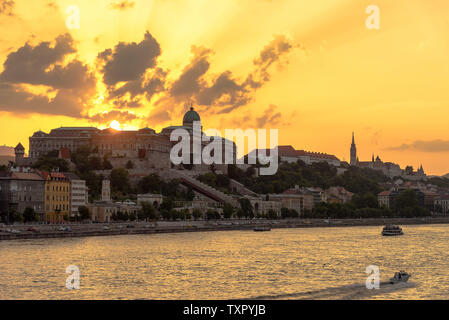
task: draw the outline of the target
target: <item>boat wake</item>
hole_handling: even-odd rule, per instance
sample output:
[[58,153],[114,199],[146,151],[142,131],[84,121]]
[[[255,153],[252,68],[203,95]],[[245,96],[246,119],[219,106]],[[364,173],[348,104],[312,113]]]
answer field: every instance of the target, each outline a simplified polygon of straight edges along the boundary
[[392,284],[389,282],[380,282],[380,289],[367,289],[364,284],[354,284],[337,287],[333,287],[320,290],[277,295],[273,296],[262,296],[250,298],[256,300],[360,300],[369,299],[376,296],[390,293],[415,287],[416,285],[412,282],[408,282]]

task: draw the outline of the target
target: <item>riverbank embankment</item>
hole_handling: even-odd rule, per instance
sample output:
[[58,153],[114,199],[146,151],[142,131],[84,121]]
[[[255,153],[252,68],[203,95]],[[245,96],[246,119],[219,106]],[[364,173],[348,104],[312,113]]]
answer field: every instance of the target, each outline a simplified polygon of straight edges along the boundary
[[89,224],[40,225],[24,225],[4,226],[0,228],[0,240],[40,239],[49,238],[59,238],[82,237],[145,234],[171,233],[192,232],[228,231],[235,230],[252,230],[258,226],[267,226],[273,229],[284,228],[338,227],[367,226],[382,226],[387,224],[406,225],[443,224],[449,224],[449,217],[428,217],[424,218],[401,218],[385,219],[381,218],[371,219],[302,219],[280,220],[239,220],[217,221],[182,221],[168,222],[162,221],[155,223],[142,222],[99,224],[95,223]]

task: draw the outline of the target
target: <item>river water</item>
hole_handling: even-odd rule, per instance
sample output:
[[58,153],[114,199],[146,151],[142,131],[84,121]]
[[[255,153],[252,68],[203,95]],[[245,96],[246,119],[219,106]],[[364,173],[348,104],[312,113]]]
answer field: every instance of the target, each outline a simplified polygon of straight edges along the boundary
[[[357,227],[286,229],[275,229],[271,232],[235,231],[79,238],[61,239],[17,240],[0,242],[0,299],[449,299],[449,225],[427,225],[423,226],[404,226],[404,236],[394,237],[384,237],[380,236],[381,227]],[[365,286],[366,269],[370,265],[376,265],[380,268],[381,289],[368,290]],[[70,290],[66,289],[66,267],[76,265],[80,271],[80,290]],[[402,268],[413,275],[408,283],[392,285],[383,283]]]

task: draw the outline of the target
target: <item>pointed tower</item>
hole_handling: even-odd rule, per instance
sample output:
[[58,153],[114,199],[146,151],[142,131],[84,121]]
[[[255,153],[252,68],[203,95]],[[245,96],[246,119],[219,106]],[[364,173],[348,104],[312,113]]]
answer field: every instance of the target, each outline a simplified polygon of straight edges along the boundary
[[15,161],[18,166],[22,165],[23,159],[24,159],[25,151],[25,150],[22,144],[20,142],[15,148]]
[[352,142],[350,150],[350,165],[352,166],[356,166],[358,161],[357,160],[357,152],[355,143],[354,132],[352,134]]
[[111,197],[110,184],[110,180],[103,180],[102,183],[102,196],[101,201],[106,202],[111,202]]

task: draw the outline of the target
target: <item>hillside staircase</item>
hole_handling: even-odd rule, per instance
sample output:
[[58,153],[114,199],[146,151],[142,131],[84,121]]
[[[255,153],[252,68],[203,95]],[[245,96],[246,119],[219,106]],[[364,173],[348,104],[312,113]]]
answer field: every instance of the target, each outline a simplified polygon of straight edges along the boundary
[[171,179],[177,179],[183,184],[191,188],[195,191],[201,194],[218,202],[223,203],[228,203],[234,207],[238,207],[238,201],[231,196],[224,193],[212,187],[201,182],[192,176],[191,174],[187,174],[183,172],[178,170],[170,169],[167,177]]

